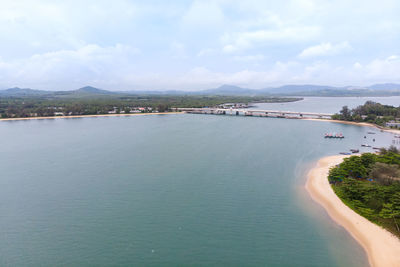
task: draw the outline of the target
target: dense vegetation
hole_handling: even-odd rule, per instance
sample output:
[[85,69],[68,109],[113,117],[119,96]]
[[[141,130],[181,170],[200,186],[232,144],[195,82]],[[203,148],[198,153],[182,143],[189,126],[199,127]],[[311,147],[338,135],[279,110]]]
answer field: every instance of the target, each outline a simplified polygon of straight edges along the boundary
[[0,97],[0,117],[4,118],[42,116],[67,115],[81,115],[106,114],[111,112],[120,113],[130,113],[141,106],[140,112],[146,112],[157,111],[162,112],[171,110],[171,108],[188,107],[197,107],[214,106],[226,103],[274,102],[286,102],[299,100],[299,98],[292,98],[264,97],[258,96],[254,97],[248,96],[196,96],[174,95],[111,95],[80,95],[64,97],[50,96],[36,96]]
[[343,106],[343,107],[339,114],[332,115],[332,119],[336,119],[340,120],[360,122],[366,122],[373,123],[379,125],[384,126],[386,122],[390,121],[394,121],[398,118],[400,118],[400,107],[395,107],[387,105],[384,105],[370,101],[367,101],[365,104],[353,109],[349,109],[347,106]]
[[329,180],[334,190],[344,203],[361,215],[367,218],[375,223],[384,227],[399,237],[400,237],[400,152],[394,147],[392,147],[388,150],[383,149],[379,155],[376,154],[366,153],[359,156],[354,156],[344,159],[343,163],[331,169],[329,175]]

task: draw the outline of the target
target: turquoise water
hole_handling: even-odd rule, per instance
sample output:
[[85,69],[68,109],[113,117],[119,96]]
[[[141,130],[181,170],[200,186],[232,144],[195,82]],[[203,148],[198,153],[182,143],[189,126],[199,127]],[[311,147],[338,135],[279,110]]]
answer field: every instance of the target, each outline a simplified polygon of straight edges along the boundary
[[[1,153],[0,200],[0,266],[105,266],[109,265],[128,266],[185,266],[190,265],[251,266],[367,266],[366,254],[344,229],[332,222],[320,207],[310,200],[304,189],[305,172],[318,158],[356,147],[365,142],[363,138],[369,128],[323,122],[266,118],[195,115],[187,114],[100,118],[41,120],[0,122]],[[343,132],[345,140],[328,140],[321,137],[328,131]],[[391,134],[379,133],[374,136],[380,146],[392,141]]]

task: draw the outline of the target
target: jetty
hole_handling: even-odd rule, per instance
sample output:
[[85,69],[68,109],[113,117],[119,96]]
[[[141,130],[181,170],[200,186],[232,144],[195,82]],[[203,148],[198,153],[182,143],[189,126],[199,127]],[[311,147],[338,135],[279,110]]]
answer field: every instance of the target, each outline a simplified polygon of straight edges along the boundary
[[177,108],[177,112],[178,111],[195,114],[203,114],[220,115],[243,116],[268,117],[278,118],[297,119],[310,118],[327,119],[331,119],[332,114],[327,113],[305,112],[288,111],[274,110],[248,109],[236,108],[228,108],[230,109],[224,108]]

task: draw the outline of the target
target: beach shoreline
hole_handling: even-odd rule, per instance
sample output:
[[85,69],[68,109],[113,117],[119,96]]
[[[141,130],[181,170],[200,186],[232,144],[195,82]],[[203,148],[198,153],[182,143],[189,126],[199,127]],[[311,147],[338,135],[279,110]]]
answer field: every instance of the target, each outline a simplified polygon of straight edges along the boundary
[[[179,114],[183,114],[186,112],[158,112],[156,113],[145,113],[123,114],[106,114],[84,115],[60,116],[33,117],[15,118],[0,118],[0,121],[11,121],[30,120],[53,119],[62,119],[81,118],[85,118],[108,117],[132,116],[145,115],[156,115]],[[366,127],[370,127],[395,134],[400,134],[400,130],[383,128],[376,125],[370,123],[345,121],[328,119],[306,118],[302,118],[302,120],[318,121],[338,123]]]
[[309,171],[307,176],[306,189],[313,200],[322,206],[334,221],[346,229],[357,242],[363,247],[367,254],[369,262],[371,266],[400,266],[400,240],[391,233],[363,217],[344,204],[335,193],[329,183],[328,178],[329,169],[334,166],[342,162],[347,156],[338,155],[325,157],[320,159],[314,168]]
[[27,120],[31,120],[60,119],[67,119],[82,118],[86,118],[107,117],[123,117],[132,116],[153,115],[162,115],[179,114],[183,114],[183,112],[156,112],[152,113],[143,113],[123,114],[105,114],[85,115],[81,115],[61,116],[55,116],[35,117],[14,118],[6,118],[0,119],[0,121],[16,121]]

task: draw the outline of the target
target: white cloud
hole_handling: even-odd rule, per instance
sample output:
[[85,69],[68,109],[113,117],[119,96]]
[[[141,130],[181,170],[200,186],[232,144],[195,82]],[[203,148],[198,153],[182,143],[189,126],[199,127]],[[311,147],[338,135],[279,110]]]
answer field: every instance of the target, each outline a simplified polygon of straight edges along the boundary
[[352,48],[348,42],[342,42],[335,45],[332,44],[328,42],[329,43],[322,43],[318,45],[312,46],[305,49],[297,56],[300,58],[308,58],[324,56],[329,56],[336,55],[343,52],[351,50]]
[[170,48],[171,56],[175,58],[179,58],[184,59],[182,58],[187,58],[187,54],[185,45],[182,43],[177,41],[173,41],[170,45]]
[[363,67],[362,66],[359,62],[357,62],[353,64],[353,68],[355,69],[359,69]]
[[[222,84],[231,84],[251,88],[263,88],[271,86],[277,86],[285,84],[324,84],[336,86],[354,85],[367,85],[375,83],[388,82],[400,82],[400,57],[395,55],[382,59],[375,59],[363,65],[358,62],[352,64],[341,66],[337,66],[333,65],[328,62],[316,62],[309,64],[293,61],[284,62],[278,61],[269,68],[261,71],[257,71],[246,69],[239,71],[230,72],[212,71],[210,69],[203,67],[194,68],[187,72],[176,75],[167,75],[158,74],[152,79],[157,81],[153,86],[164,87],[178,89],[186,89],[190,88],[191,90],[217,87]],[[140,82],[139,86],[146,86],[146,82],[152,78],[148,77]]]
[[[114,0],[112,5],[106,0],[75,0],[63,1],[41,0],[18,0],[0,2],[0,87],[23,86],[47,89],[66,89],[75,88],[77,84],[90,84],[117,89],[138,85],[148,88],[193,89],[213,84],[239,82],[252,87],[293,82],[356,84],[360,82],[399,80],[399,60],[398,56],[400,21],[399,17],[400,1],[388,0],[375,1],[371,0],[294,0],[272,1],[252,0],[240,1],[236,0],[150,1],[128,0]],[[203,72],[187,71],[199,65],[206,67]],[[140,55],[134,47],[140,48]]]
[[395,79],[400,80],[400,57],[397,55],[392,55],[384,59],[376,59],[367,64],[366,64],[362,67],[362,71],[369,77],[374,79],[391,80]]
[[289,43],[306,41],[315,38],[320,32],[320,28],[317,26],[292,26],[290,27],[285,27],[277,29],[269,30],[260,30],[240,32],[234,33],[230,33],[223,35],[221,39],[225,44],[223,48],[223,52],[229,53],[254,48],[254,46],[264,46],[268,45],[272,42],[277,43],[275,42]]
[[33,49],[34,53],[38,51],[43,52],[44,49],[51,50],[58,49],[56,50],[78,48],[87,43],[93,43],[93,41],[86,42],[85,39],[94,34],[94,30],[100,39],[110,32],[109,28],[118,25],[121,29],[140,14],[137,5],[125,0],[116,0],[105,8],[105,2],[103,0],[93,1],[94,0],[82,1],[71,0],[69,1],[59,1],[39,0],[35,1],[27,0],[18,0],[16,1],[1,1],[0,18],[0,33],[7,41],[14,40],[18,43],[32,44],[37,48],[42,48],[42,50],[37,50]]
[[236,61],[248,62],[249,61],[261,61],[265,59],[265,56],[261,54],[256,54],[258,55],[247,55],[235,56],[232,58]]
[[387,57],[386,61],[396,61],[400,59],[400,57],[397,55],[392,55],[388,57]]
[[198,0],[193,2],[187,11],[183,16],[183,22],[184,26],[190,25],[197,27],[216,27],[224,23],[224,16],[223,12],[220,7],[216,1],[207,1],[203,0],[199,1]]
[[215,49],[209,48],[204,49],[200,50],[197,54],[198,57],[208,56],[211,55],[216,52]]
[[[239,47],[234,45],[228,44],[230,45],[225,45],[222,50],[225,53],[231,53],[236,51],[240,48]],[[242,44],[242,46],[244,45],[248,46],[248,44]]]
[[[0,62],[0,87],[19,86],[23,86],[54,90],[69,89],[74,86],[89,84],[97,84],[101,81],[114,80],[119,77],[117,73],[127,71],[131,66],[131,59],[141,52],[137,49],[130,46],[119,44],[108,47],[101,47],[97,45],[91,44],[75,50],[63,50],[34,55],[26,59],[4,62]],[[54,85],[58,85],[55,89]]]

